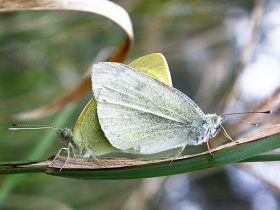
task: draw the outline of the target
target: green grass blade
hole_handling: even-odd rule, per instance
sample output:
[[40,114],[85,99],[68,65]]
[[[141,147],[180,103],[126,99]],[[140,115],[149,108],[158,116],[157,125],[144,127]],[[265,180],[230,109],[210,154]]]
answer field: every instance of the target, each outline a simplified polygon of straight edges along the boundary
[[[150,177],[165,176],[188,172],[214,167],[219,167],[229,164],[241,162],[280,160],[280,155],[258,155],[275,149],[280,148],[280,137],[279,133],[280,125],[275,125],[254,135],[254,136],[244,138],[238,141],[240,144],[229,143],[215,148],[212,152],[214,156],[213,158],[208,152],[208,151],[197,154],[181,157],[176,159],[150,160],[146,160],[127,158],[106,158],[100,159],[106,166],[100,166],[95,160],[84,158],[70,158],[64,168],[60,170],[65,161],[67,157],[59,156],[55,162],[43,172],[51,175],[82,179],[102,179],[107,180],[145,178]],[[51,161],[42,161],[35,164],[21,164],[19,163],[9,166],[9,173],[17,173],[36,172],[41,172],[42,167],[47,167]],[[0,165],[0,174],[7,172],[7,165]]]
[[242,162],[259,162],[274,161],[280,161],[280,154],[266,154],[262,155],[258,155],[241,161]]

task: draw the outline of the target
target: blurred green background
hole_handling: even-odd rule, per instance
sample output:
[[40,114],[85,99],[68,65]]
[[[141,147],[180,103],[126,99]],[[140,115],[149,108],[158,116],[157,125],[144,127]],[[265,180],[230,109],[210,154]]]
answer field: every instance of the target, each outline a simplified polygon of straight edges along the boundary
[[[231,167],[215,169],[181,175],[141,180],[101,181],[74,180],[38,174],[0,176],[0,209],[99,209],[132,209],[220,210],[250,209],[255,210],[267,209],[272,210],[280,209],[280,202],[277,181],[278,177],[265,181],[254,173],[238,167]],[[255,1],[229,1],[225,0],[211,1],[200,0],[186,1],[176,1],[121,0],[116,2],[128,11],[134,27],[135,41],[127,62],[148,53],[161,52],[166,56],[173,79],[174,86],[188,95],[206,112],[219,112],[223,100],[221,91],[226,89],[228,79],[236,69],[246,34],[246,24],[249,20]],[[87,13],[63,11],[25,11],[27,12],[0,13],[0,116],[16,113],[38,107],[61,95],[79,83],[83,75],[96,57],[118,45],[125,33],[113,22],[105,18]],[[36,152],[44,159],[56,153],[61,145],[51,130],[11,132],[7,130],[11,122],[1,118],[0,127],[0,162],[18,160],[37,160],[34,155]],[[27,124],[47,124],[71,128],[82,109],[91,96],[89,94],[68,107],[63,111],[35,121],[21,122]],[[252,102],[245,101],[241,106],[240,101],[230,110],[250,109]],[[265,15],[269,13],[277,1],[265,1]],[[46,151],[42,146],[36,147],[41,141],[45,141]],[[13,188],[9,194],[9,187]],[[274,169],[275,165],[268,169]]]

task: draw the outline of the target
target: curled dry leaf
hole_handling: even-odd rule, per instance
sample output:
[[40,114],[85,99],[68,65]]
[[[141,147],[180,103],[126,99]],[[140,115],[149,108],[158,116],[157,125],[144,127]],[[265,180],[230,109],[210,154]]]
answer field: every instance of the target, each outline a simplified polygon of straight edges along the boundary
[[[126,34],[122,42],[118,48],[110,55],[104,60],[109,61],[122,62],[126,58],[129,51],[131,47],[133,39],[133,31],[131,22],[130,18],[128,14],[123,8],[116,4],[112,2],[105,0],[92,1],[84,0],[40,0],[36,1],[24,0],[0,0],[0,12],[24,11],[27,10],[71,10],[89,12],[101,15],[106,17],[110,19],[122,27]],[[22,120],[29,119],[34,119],[46,116],[59,110],[69,103],[79,98],[85,94],[91,89],[90,85],[91,81],[89,71],[85,75],[83,80],[74,88],[58,98],[43,106],[30,111],[25,112],[17,114],[11,116],[12,119]]]

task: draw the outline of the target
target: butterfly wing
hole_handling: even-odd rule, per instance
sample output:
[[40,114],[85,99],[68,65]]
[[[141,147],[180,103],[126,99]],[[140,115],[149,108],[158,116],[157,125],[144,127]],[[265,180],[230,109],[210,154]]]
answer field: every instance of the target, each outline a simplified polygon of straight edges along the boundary
[[97,101],[97,113],[101,127],[111,144],[115,147],[122,150],[131,150],[143,154],[151,154],[175,148],[196,144],[197,138],[200,134],[197,129],[202,121],[204,114],[194,102],[184,94],[176,89],[168,86],[154,79],[123,64],[105,62],[94,65],[92,75],[94,95]]
[[105,84],[116,78],[122,70],[123,69],[117,68],[113,68],[112,70],[111,64],[110,66],[109,62],[104,62],[97,64],[93,65],[92,82],[92,86],[95,99],[97,99],[102,88],[103,84]]
[[166,60],[164,56],[160,53],[153,53],[141,57],[133,61],[129,64],[129,66],[138,70],[166,84],[170,86],[172,86],[172,81],[168,65]]
[[92,154],[98,156],[119,151],[111,145],[108,141],[103,132],[101,129],[99,122],[97,119],[97,111],[96,109],[97,105],[95,100],[91,99],[85,107],[78,118],[78,119],[73,129],[73,135],[75,143],[81,148],[81,156],[86,156],[89,154],[88,151],[89,149]]
[[[96,156],[104,155],[110,153],[121,152],[111,145],[105,136],[100,126],[99,121],[97,115],[97,105],[95,100],[93,97],[88,103],[83,110],[77,120],[72,132],[75,142],[81,150],[80,153],[81,156],[87,156],[93,154]],[[155,53],[143,56],[133,61],[128,65],[158,80],[163,82],[168,85],[172,85],[171,77],[168,66],[166,60],[162,54],[158,53]],[[111,72],[110,76],[115,76]]]

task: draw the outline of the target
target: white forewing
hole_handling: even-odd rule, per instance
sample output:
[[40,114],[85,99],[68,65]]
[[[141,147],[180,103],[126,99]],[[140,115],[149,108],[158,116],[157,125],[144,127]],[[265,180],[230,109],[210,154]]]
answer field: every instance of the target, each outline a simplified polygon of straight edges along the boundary
[[115,63],[100,63],[93,66],[93,75],[92,73],[94,95],[97,101],[97,111],[99,120],[101,127],[111,144],[115,147],[122,150],[132,150],[144,154],[150,154],[188,145],[192,145],[196,144],[198,134],[197,129],[203,118],[204,114],[192,100],[176,89],[168,86],[146,75],[123,64]]
[[109,62],[104,62],[97,64],[93,65],[92,82],[92,88],[94,95],[95,98],[97,99],[101,89],[103,85],[107,83],[113,79],[117,77],[115,76],[118,75],[124,69],[118,68],[114,68],[113,66],[109,65]]

